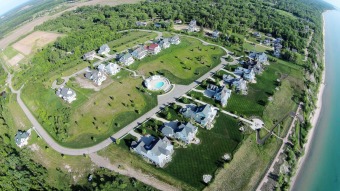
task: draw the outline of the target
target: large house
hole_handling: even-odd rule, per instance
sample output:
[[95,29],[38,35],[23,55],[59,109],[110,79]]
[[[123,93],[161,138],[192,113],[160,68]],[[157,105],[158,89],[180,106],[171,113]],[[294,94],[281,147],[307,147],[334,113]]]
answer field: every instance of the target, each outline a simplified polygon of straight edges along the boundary
[[263,64],[269,63],[268,62],[268,56],[263,52],[258,52],[260,53],[255,52],[251,52],[249,55],[249,59],[250,58],[258,63]]
[[211,84],[210,83],[207,87],[207,90],[203,93],[209,97],[214,98],[216,100],[221,102],[222,107],[224,107],[226,106],[231,95],[231,90],[226,87],[221,87],[221,88],[215,85]]
[[231,75],[228,75],[224,74],[223,77],[223,79],[225,83],[231,85],[229,86],[235,87],[235,89],[236,91],[242,93],[240,94],[246,95],[247,93],[248,88],[247,87],[247,82],[241,78],[235,78]]
[[18,130],[17,134],[15,136],[15,142],[18,147],[21,148],[26,145],[28,144],[28,140],[31,133],[31,130],[26,131],[22,131]]
[[242,77],[246,80],[248,81],[252,81],[255,80],[255,73],[253,69],[251,68],[252,69],[248,69],[241,67],[239,67],[235,69],[234,74],[235,74]]
[[121,68],[118,64],[114,63],[112,63],[110,62],[109,64],[105,66],[105,72],[109,75],[116,75],[119,71],[120,73]]
[[161,39],[158,43],[162,49],[165,49],[170,47],[170,45],[169,38],[165,38]]
[[191,20],[188,27],[187,31],[190,32],[198,32],[200,30],[196,24],[196,20]]
[[72,103],[75,99],[76,101],[76,92],[70,88],[62,87],[60,88],[56,91],[56,95],[69,103]]
[[95,51],[91,51],[91,52],[86,53],[83,55],[83,59],[86,60],[93,60],[96,54],[96,52]]
[[106,80],[107,78],[105,74],[104,70],[91,70],[93,71],[86,72],[85,75],[86,78],[93,81],[96,85],[100,86],[102,83],[102,82]]
[[209,104],[201,106],[189,105],[188,105],[180,110],[180,112],[184,117],[193,119],[195,121],[199,124],[209,129],[213,127],[213,121],[217,113],[217,111],[214,107]]
[[103,55],[104,54],[108,54],[110,51],[110,49],[108,45],[106,44],[105,44],[101,46],[98,52],[98,54]]
[[147,48],[147,50],[148,50],[150,54],[156,55],[157,54],[161,51],[161,47],[157,44],[155,43],[150,44]]
[[147,55],[148,51],[145,47],[141,45],[142,46],[140,46],[131,53],[132,56],[137,59],[140,60],[142,59]]
[[147,26],[147,22],[139,21],[137,21],[136,24],[137,27],[146,27]]
[[131,149],[151,162],[160,167],[164,167],[164,165],[172,160],[172,155],[174,151],[173,146],[169,140],[165,137],[162,139],[156,139],[155,137],[148,135],[150,136],[146,136],[142,137],[138,143],[134,142],[132,142],[131,147]]
[[135,61],[130,53],[127,53],[125,54],[119,58],[119,62],[120,62],[125,65],[128,66],[130,65]]
[[177,35],[174,36],[170,38],[170,43],[173,44],[177,45],[180,44],[181,41],[180,40],[179,36]]
[[197,133],[197,127],[188,122],[186,123],[181,123],[179,126],[177,123],[173,125],[165,125],[162,129],[162,134],[166,136],[166,137],[173,138],[180,140],[187,144],[191,143],[194,140]]

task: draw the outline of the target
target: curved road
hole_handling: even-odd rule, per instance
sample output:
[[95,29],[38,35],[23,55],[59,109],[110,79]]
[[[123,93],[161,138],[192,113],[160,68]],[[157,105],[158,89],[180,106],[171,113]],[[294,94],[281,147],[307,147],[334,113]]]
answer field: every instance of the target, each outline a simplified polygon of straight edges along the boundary
[[[98,144],[90,147],[77,149],[68,148],[62,146],[52,138],[40,124],[24,103],[21,98],[21,87],[19,90],[15,90],[12,86],[12,80],[13,76],[7,69],[4,65],[2,65],[4,69],[8,74],[7,83],[13,94],[17,94],[17,101],[19,105],[22,109],[34,127],[36,131],[46,142],[49,146],[58,152],[63,154],[70,155],[80,155],[93,153],[98,151],[106,147],[112,143],[114,139],[118,139],[123,137],[136,127],[146,120],[152,117],[156,113],[163,107],[168,104],[176,101],[176,99],[180,97],[187,92],[199,84],[205,79],[210,77],[212,75],[217,71],[224,67],[226,63],[224,59],[221,58],[221,63],[217,66],[192,83],[188,85],[176,85],[174,90],[167,94],[158,96],[158,105],[154,108],[128,125],[123,128],[119,131],[110,137]],[[220,47],[228,53],[229,51],[225,48],[221,46],[214,44],[206,42],[203,40],[198,38],[185,35],[180,36],[185,36],[199,40],[205,45],[210,45]]]

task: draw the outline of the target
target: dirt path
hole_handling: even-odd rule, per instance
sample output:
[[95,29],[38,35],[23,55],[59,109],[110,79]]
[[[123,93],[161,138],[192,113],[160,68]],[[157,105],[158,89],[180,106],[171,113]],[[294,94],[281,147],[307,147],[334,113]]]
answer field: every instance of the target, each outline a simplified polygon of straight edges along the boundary
[[115,6],[121,4],[130,4],[139,2],[141,0],[91,0],[91,1],[75,3],[74,4],[70,4],[71,7],[61,12],[57,13],[53,15],[52,16],[48,15],[41,17],[38,18],[28,23],[27,23],[10,33],[2,39],[0,41],[0,50],[5,48],[10,44],[14,42],[19,38],[33,31],[35,27],[43,23],[48,20],[53,19],[63,14],[64,12],[74,10],[79,7],[84,6],[95,5],[97,4]]
[[157,189],[167,191],[175,191],[180,190],[180,189],[161,181],[150,175],[146,174],[141,171],[138,171],[132,168],[125,166],[118,167],[117,165],[112,165],[110,161],[108,159],[98,155],[97,153],[92,153],[89,155],[92,161],[92,162],[101,167],[103,167],[123,175],[134,178]]

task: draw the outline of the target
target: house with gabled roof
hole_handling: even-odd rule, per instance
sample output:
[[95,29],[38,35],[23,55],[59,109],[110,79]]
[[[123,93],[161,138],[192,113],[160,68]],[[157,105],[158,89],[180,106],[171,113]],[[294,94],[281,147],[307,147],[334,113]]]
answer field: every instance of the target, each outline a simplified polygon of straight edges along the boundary
[[186,105],[186,107],[181,108],[180,112],[184,117],[192,119],[197,123],[206,128],[209,129],[213,127],[213,121],[217,113],[217,109],[210,105],[211,104],[208,104],[200,106],[192,105]]
[[93,81],[96,85],[100,86],[102,83],[102,82],[106,80],[107,78],[103,69],[102,71],[96,70],[91,70],[93,71],[89,71],[85,73],[85,77],[88,79]]
[[110,62],[109,64],[105,66],[105,72],[109,75],[116,75],[119,71],[120,73],[121,68],[118,64],[114,63],[112,63]]
[[198,32],[200,30],[196,23],[197,23],[196,20],[191,20],[188,27],[187,31],[190,32]]
[[170,47],[170,45],[169,38],[164,38],[160,40],[159,39],[158,43],[162,49],[165,49]]
[[208,97],[209,97],[221,102],[222,107],[225,107],[227,104],[229,97],[230,99],[231,94],[231,90],[226,87],[227,86],[222,87],[218,87],[218,86],[212,84],[208,84],[207,88],[204,92],[204,94]]
[[27,130],[29,131],[24,131],[18,130],[16,134],[14,140],[15,138],[15,142],[18,147],[21,148],[26,145],[28,144],[28,140],[31,134],[31,129]]
[[177,45],[180,44],[181,41],[180,40],[179,36],[177,35],[174,36],[170,38],[170,43],[173,44]]
[[249,58],[257,62],[258,63],[263,64],[267,64],[268,62],[268,56],[263,52],[252,52],[249,54]]
[[104,54],[108,54],[110,51],[111,50],[107,44],[105,44],[101,46],[98,52],[98,54],[103,55]]
[[250,81],[254,81],[255,79],[255,73],[253,69],[251,68],[252,69],[248,69],[241,67],[239,67],[235,69],[234,74],[235,74],[244,78],[245,80]]
[[231,75],[228,75],[224,74],[223,77],[223,81],[227,84],[228,84],[233,87],[235,87],[235,89],[237,92],[241,92],[241,94],[246,95],[247,93],[247,85],[246,81],[239,77],[240,78],[236,78]]
[[214,30],[212,33],[212,37],[214,38],[218,38],[220,33],[218,30]]
[[178,19],[177,18],[174,22],[176,23],[174,24],[182,24],[182,20]]
[[137,21],[136,24],[137,27],[146,27],[147,26],[147,22],[141,21]]
[[191,122],[181,123],[175,123],[175,122],[172,124],[165,124],[161,131],[164,136],[171,138],[177,139],[184,142],[184,143],[189,144],[196,138],[196,136],[198,128],[190,123]]
[[93,49],[93,51],[91,51],[87,53],[84,54],[83,57],[84,60],[93,60],[96,55],[96,53]]
[[62,87],[61,87],[56,91],[56,95],[69,103],[71,103],[76,100],[76,92],[70,88]]
[[147,54],[148,52],[148,50],[142,45],[140,46],[134,50],[131,54],[133,57],[139,60],[143,59]]
[[149,53],[154,55],[158,54],[161,50],[161,48],[158,44],[154,43],[150,44],[147,48],[147,49]]
[[131,150],[142,156],[144,158],[156,165],[160,167],[164,167],[166,163],[170,162],[172,159],[172,155],[174,152],[173,146],[169,140],[165,137],[161,139],[160,138],[156,138],[150,135],[146,136],[144,136],[137,142],[132,142],[131,146]]
[[126,53],[124,54],[119,58],[119,62],[127,66],[131,65],[135,60],[134,59],[130,53]]

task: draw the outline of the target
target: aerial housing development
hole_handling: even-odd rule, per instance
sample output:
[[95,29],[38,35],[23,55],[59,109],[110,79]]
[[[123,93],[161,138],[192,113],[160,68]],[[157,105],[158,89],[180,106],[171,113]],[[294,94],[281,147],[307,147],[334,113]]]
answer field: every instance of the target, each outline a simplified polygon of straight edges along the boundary
[[48,1],[30,0],[0,17],[0,106],[0,133],[2,160],[0,166],[2,173],[0,184],[6,190],[167,190],[225,190],[229,191],[268,190],[288,190],[304,178],[298,170],[307,156],[309,140],[320,114],[320,102],[324,84],[324,72],[325,64],[323,40],[336,39],[324,36],[322,27],[325,22],[320,14],[330,8],[327,4],[316,0],[244,1],[183,0],[111,1]]

